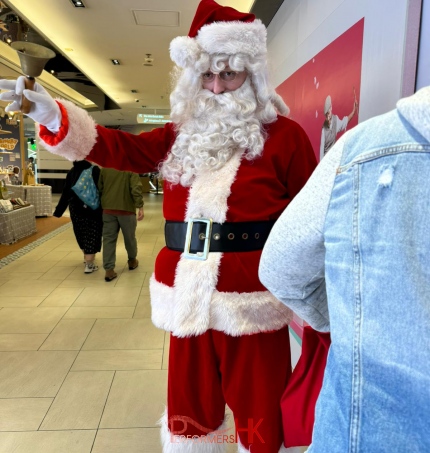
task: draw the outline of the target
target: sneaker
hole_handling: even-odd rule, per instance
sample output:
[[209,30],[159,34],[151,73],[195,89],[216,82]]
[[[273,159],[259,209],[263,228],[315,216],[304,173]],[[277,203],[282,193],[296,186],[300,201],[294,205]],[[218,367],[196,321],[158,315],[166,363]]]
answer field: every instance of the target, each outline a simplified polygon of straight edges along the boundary
[[84,273],[91,273],[98,270],[98,266],[96,264],[92,263],[86,263]]
[[136,258],[134,259],[128,260],[128,264],[129,270],[133,270],[137,268],[139,263],[139,262]]
[[106,282],[110,282],[111,281],[117,277],[117,273],[113,270],[115,269],[107,269],[105,275],[105,280]]

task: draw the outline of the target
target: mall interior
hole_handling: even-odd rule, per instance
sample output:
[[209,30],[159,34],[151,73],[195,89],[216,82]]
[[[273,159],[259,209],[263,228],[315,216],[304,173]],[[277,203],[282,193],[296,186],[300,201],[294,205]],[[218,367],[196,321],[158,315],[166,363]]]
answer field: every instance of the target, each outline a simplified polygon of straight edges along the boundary
[[[82,253],[76,242],[68,209],[60,220],[51,216],[60,198],[71,162],[50,152],[39,142],[34,121],[19,112],[5,112],[7,103],[0,101],[0,182],[2,199],[19,199],[12,211],[0,211],[0,453],[162,453],[158,422],[165,409],[170,334],[152,325],[149,285],[157,254],[165,247],[162,182],[157,173],[140,174],[144,195],[144,219],[136,225],[139,267],[130,271],[122,235],[117,242],[116,280],[105,282],[101,253],[95,255],[99,270],[85,275]],[[267,26],[267,42],[272,81],[290,109],[290,117],[306,130],[318,161],[325,100],[330,96],[334,113],[343,118],[356,108],[347,129],[394,108],[398,100],[430,84],[430,0],[325,0],[225,0],[218,3],[255,14]],[[35,42],[54,51],[37,79],[53,97],[65,99],[87,111],[98,125],[139,135],[169,123],[169,101],[172,65],[168,45],[175,36],[186,36],[199,0],[123,0],[119,2],[112,0],[0,0],[0,78],[15,79],[22,74],[22,62],[11,44],[15,41]],[[293,368],[300,356],[303,321],[295,315],[290,326]],[[238,451],[236,442],[225,446],[228,453]]]

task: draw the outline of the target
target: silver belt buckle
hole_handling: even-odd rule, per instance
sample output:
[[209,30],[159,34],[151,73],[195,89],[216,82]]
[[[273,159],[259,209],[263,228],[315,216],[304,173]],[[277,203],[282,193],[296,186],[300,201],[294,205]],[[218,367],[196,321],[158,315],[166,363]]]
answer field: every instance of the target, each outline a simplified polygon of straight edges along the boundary
[[[213,220],[210,218],[191,218],[187,220],[188,225],[187,228],[185,244],[184,251],[184,257],[189,259],[200,260],[207,260],[210,246],[210,241],[212,229]],[[194,222],[205,223],[206,225],[206,229],[204,237],[204,247],[202,252],[192,253],[190,252],[192,233],[193,226]]]

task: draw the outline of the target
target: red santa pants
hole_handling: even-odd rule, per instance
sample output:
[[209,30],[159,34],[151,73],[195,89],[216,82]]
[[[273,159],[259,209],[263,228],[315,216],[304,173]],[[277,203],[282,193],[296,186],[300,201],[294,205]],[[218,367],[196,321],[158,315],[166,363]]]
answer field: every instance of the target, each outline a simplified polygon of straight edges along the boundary
[[[283,443],[282,424],[280,400],[291,373],[290,344],[288,326],[278,331],[233,337],[218,331],[211,330],[197,337],[179,338],[171,335],[170,346],[168,386],[168,425],[173,442],[178,442],[182,439],[191,441],[193,436],[206,436],[210,433],[216,436],[212,443],[235,443],[237,438],[248,451],[252,445],[252,453],[278,453]],[[221,426],[224,422],[226,402],[233,413],[237,432],[223,430]],[[207,448],[201,451],[213,451]]]

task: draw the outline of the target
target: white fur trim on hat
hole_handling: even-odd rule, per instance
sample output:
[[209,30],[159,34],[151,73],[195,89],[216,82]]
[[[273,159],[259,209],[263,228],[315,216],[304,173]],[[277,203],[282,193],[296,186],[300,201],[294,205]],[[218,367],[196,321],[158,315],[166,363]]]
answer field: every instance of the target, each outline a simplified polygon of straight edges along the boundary
[[193,67],[199,56],[201,52],[201,49],[197,43],[195,39],[185,36],[179,36],[172,40],[170,46],[170,55],[173,62],[180,67],[184,68],[189,66]]
[[218,53],[232,55],[240,53],[255,57],[267,53],[266,39],[267,31],[262,21],[258,19],[251,22],[232,21],[226,22],[215,22],[204,26],[200,29],[196,39],[197,43],[201,46],[204,51],[210,54]]
[[170,45],[170,56],[174,63],[183,68],[193,66],[202,52],[209,54],[220,54],[235,55],[240,53],[255,57],[265,55],[267,51],[266,39],[267,31],[263,23],[258,19],[252,22],[230,21],[220,22],[216,22],[203,26],[199,31],[198,35],[194,38],[183,36],[173,39]]

